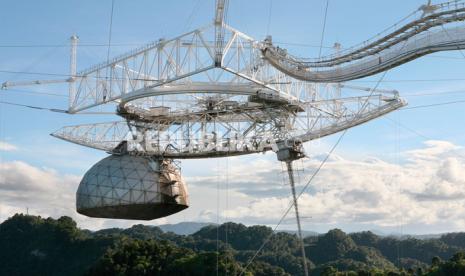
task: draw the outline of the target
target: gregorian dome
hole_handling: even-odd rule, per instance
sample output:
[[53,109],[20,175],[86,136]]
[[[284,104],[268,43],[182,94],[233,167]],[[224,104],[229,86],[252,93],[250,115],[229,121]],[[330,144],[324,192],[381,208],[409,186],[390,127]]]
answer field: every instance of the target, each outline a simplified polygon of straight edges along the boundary
[[161,160],[153,158],[124,154],[126,155],[111,155],[101,160],[87,171],[78,187],[76,204],[78,213],[91,217],[125,219],[149,220],[167,216],[188,208],[188,198],[187,189],[178,169],[170,160]]

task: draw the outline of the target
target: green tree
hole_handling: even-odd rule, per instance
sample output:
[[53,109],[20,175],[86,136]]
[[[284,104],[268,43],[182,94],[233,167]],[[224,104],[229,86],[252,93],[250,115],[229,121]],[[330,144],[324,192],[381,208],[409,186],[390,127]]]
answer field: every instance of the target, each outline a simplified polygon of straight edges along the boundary
[[442,263],[440,262],[442,262],[440,257],[436,256],[432,258],[431,263],[431,264],[433,267],[438,266]]
[[89,270],[89,275],[164,275],[171,263],[178,259],[188,257],[194,254],[191,250],[176,247],[167,241],[143,240],[137,240],[124,238],[114,247],[107,250],[94,267]]
[[198,276],[221,275],[239,275],[243,268],[235,261],[231,253],[227,252],[218,253],[214,252],[203,252],[205,253],[194,254],[178,259],[171,264],[167,270],[167,275],[194,275]]
[[337,275],[338,271],[337,269],[331,266],[326,266],[322,271],[321,276],[332,276]]

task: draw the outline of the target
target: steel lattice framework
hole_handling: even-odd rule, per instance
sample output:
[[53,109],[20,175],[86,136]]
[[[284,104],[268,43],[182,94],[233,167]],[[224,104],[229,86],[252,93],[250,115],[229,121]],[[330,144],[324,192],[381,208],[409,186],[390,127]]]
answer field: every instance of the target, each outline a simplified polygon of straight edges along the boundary
[[[51,135],[70,142],[113,153],[114,160],[135,160],[139,157],[128,155],[143,155],[143,160],[217,157],[255,153],[273,150],[280,161],[286,162],[291,186],[303,259],[304,272],[308,274],[293,173],[292,162],[303,157],[302,143],[336,133],[379,117],[400,108],[406,104],[397,91],[347,85],[342,82],[376,74],[432,52],[465,49],[465,29],[461,26],[449,26],[465,20],[465,4],[457,0],[433,6],[430,1],[416,12],[420,17],[390,32],[366,42],[360,46],[341,51],[337,50],[334,55],[313,60],[294,57],[285,50],[274,46],[270,37],[263,41],[258,41],[224,23],[228,0],[216,0],[216,16],[213,23],[169,40],[160,40],[80,72],[76,72],[76,48],[78,40],[76,36],[71,37],[71,64],[70,77],[63,80],[47,80],[27,82],[4,82],[2,88],[19,85],[46,84],[61,82],[69,82],[69,114],[88,112],[98,107],[112,106],[122,120],[64,127]],[[101,193],[98,176],[93,175],[84,181],[85,196]],[[104,198],[115,199],[129,195],[126,190],[116,191],[120,184],[129,190],[134,187],[120,180],[109,184],[112,195]],[[97,201],[87,201],[93,207]],[[130,196],[129,203],[137,203]]]
[[304,142],[332,134],[376,118],[406,105],[397,91],[348,86],[341,82],[375,74],[435,51],[456,50],[465,48],[465,32],[463,26],[443,27],[465,20],[465,4],[459,0],[433,5],[429,2],[411,15],[419,17],[365,42],[361,46],[335,51],[334,55],[312,60],[294,57],[285,50],[274,46],[270,37],[260,42],[225,24],[224,20],[228,5],[227,0],[217,0],[216,13],[213,23],[169,40],[160,40],[80,72],[76,72],[76,56],[77,36],[71,37],[71,76],[63,80],[47,80],[28,82],[4,82],[2,87],[63,82],[69,83],[69,114],[88,112],[98,107],[113,105],[122,121],[64,127],[51,135],[82,145],[111,152],[121,150],[121,146],[130,147],[135,153],[172,158],[196,158],[254,153],[273,149],[273,142],[293,141]]
[[141,153],[176,158],[195,158],[253,153],[272,149],[270,140],[298,139],[303,142],[322,137],[373,119],[405,105],[396,91],[377,90],[333,84],[321,85],[297,80],[274,68],[262,55],[263,44],[227,25],[223,26],[224,46],[220,63],[216,59],[215,29],[213,24],[170,40],[159,41],[104,63],[78,73],[72,78],[69,113],[79,113],[101,105],[114,104],[118,105],[118,114],[124,117],[125,121],[65,127],[52,135],[85,146],[111,151],[123,141],[131,140],[134,133],[143,134],[143,143],[139,140],[135,149]]

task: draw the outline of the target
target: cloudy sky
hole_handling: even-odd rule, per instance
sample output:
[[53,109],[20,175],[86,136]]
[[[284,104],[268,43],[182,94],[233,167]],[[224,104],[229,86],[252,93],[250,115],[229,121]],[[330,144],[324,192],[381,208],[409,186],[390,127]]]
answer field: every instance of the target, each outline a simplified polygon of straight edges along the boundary
[[[322,232],[335,227],[348,231],[375,230],[387,233],[434,233],[465,230],[465,129],[463,103],[424,108],[402,110],[353,129],[349,130],[324,167],[300,198],[304,229]],[[72,216],[82,228],[126,227],[139,222],[87,218],[75,212],[75,192],[83,173],[107,154],[54,139],[48,134],[66,125],[116,120],[110,116],[73,116],[0,105],[0,222],[19,211],[47,217]],[[0,81],[49,78],[51,75],[27,74],[23,72],[67,74],[68,56],[67,40],[72,33],[79,34],[81,46],[78,50],[78,67],[82,69],[106,59],[107,48],[99,46],[107,43],[110,1],[49,1],[45,4],[22,0],[6,2],[0,26]],[[290,192],[282,166],[271,153],[218,159],[183,161],[182,168],[190,193],[191,207],[185,211],[167,218],[143,223],[153,225],[186,221],[237,222],[275,226],[289,205]],[[320,41],[325,1],[276,1],[264,0],[254,1],[236,0],[231,2],[228,19],[229,24],[260,40],[270,33],[276,41],[297,54],[315,57]],[[209,23],[213,16],[213,1],[143,1],[124,2],[116,0],[111,55],[117,55],[137,46],[163,37],[168,38]],[[389,71],[379,88],[397,89],[412,107],[461,100],[465,100],[465,60],[460,52],[435,54]],[[332,0],[329,7],[324,45],[330,46],[336,41],[349,46],[364,40],[390,25],[417,8],[425,1],[354,1]],[[0,100],[56,108],[66,108],[66,85],[28,87],[1,91]],[[337,134],[305,145],[308,158],[296,162],[300,191],[338,138]],[[371,87],[379,80],[378,75],[351,83]],[[282,224],[281,229],[295,229],[292,211]],[[323,54],[331,50],[324,48]]]

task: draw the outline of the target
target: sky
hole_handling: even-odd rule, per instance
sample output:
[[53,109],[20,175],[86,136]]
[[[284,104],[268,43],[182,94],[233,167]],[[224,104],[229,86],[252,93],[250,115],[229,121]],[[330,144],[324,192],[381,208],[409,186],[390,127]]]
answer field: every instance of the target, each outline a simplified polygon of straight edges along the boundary
[[[457,104],[401,110],[349,130],[328,161],[300,199],[304,230],[323,232],[336,227],[348,231],[373,230],[385,233],[420,234],[465,231],[465,144],[463,104]],[[128,227],[140,223],[151,225],[189,221],[225,222],[232,221],[251,225],[255,224],[276,225],[289,204],[290,192],[283,168],[273,153],[226,158],[182,161],[182,173],[188,183],[191,205],[187,210],[167,218],[146,222],[88,218],[75,212],[75,192],[84,172],[108,154],[52,138],[49,134],[67,125],[117,120],[116,116],[67,115],[0,104],[0,222],[17,212],[49,217],[72,216],[82,228]],[[70,0],[28,1],[3,1],[0,22],[0,82],[56,78],[69,73],[69,38],[73,33],[79,35],[78,70],[106,60],[108,47],[111,1]],[[301,1],[235,0],[231,2],[226,23],[260,41],[271,34],[275,43],[297,55],[309,57],[317,57],[321,41],[326,0]],[[214,14],[214,0],[132,1],[115,0],[110,55],[115,56],[157,39],[174,37],[212,22]],[[465,56],[460,52],[445,52],[429,55],[389,71],[378,88],[395,89],[408,101],[410,107],[465,100]],[[416,9],[427,1],[361,1],[330,0],[323,42],[323,54],[331,53],[330,47],[337,41],[347,48],[370,38]],[[0,101],[67,109],[67,85],[43,85],[13,88],[0,91]],[[298,161],[298,189],[302,189],[323,158],[340,136],[336,134],[304,145],[309,158]],[[377,75],[349,83],[372,88],[381,76]],[[296,229],[294,218],[291,212],[280,229]]]

